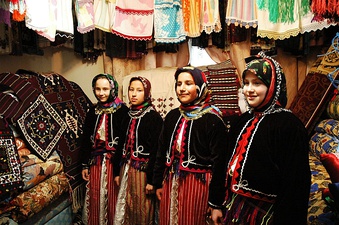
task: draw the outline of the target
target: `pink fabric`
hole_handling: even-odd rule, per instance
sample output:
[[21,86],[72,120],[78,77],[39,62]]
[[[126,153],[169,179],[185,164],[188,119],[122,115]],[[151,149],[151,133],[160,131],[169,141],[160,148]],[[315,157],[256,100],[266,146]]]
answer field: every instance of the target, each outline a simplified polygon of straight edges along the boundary
[[113,33],[122,37],[126,39],[137,40],[152,40],[153,24],[154,4],[154,0],[138,0],[134,1],[126,0],[117,0],[116,6],[115,17],[115,21],[113,25],[112,31]]

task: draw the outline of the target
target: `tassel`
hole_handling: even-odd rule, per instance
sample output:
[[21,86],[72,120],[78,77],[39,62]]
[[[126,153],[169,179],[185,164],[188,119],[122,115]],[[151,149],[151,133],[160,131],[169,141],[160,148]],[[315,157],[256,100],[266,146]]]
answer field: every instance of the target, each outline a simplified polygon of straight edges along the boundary
[[319,12],[322,16],[323,15],[326,13],[327,9],[327,0],[322,0],[320,5],[319,8]]
[[22,14],[20,14],[18,10],[13,10],[12,17],[13,20],[19,22],[20,22],[24,21],[26,12],[25,12]]
[[79,211],[83,206],[84,201],[85,197],[85,182],[83,182],[83,183],[79,185],[71,191],[72,205],[72,211],[75,213]]
[[302,0],[301,3],[301,9],[302,15],[305,15],[310,12],[310,7],[309,0]]

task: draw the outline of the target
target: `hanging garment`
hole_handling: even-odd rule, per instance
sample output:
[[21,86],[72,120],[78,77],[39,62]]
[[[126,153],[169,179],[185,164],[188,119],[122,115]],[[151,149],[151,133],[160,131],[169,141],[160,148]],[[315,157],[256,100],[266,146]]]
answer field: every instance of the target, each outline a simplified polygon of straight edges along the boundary
[[76,0],[75,3],[75,11],[78,23],[77,28],[78,31],[82,34],[86,33],[95,29],[94,19],[94,15],[93,2],[90,0]]
[[153,0],[139,0],[135,1],[125,0],[117,0],[115,11],[115,18],[112,30],[113,33],[127,39],[136,40],[151,40],[153,31],[153,24],[154,4]]
[[200,31],[201,32],[205,31],[207,34],[211,34],[213,32],[220,32],[222,28],[221,27],[219,8],[218,0],[212,0],[214,1],[206,0],[202,0],[202,9],[200,17],[201,22],[201,26]]
[[183,20],[182,8],[181,1],[177,0],[168,0],[164,1],[160,0],[155,0],[154,19],[154,38],[155,42],[160,43],[178,43],[184,41],[186,38],[186,32],[184,31]]
[[237,26],[243,26],[247,28],[252,27],[256,28],[258,23],[257,16],[257,8],[255,4],[255,1],[245,0],[228,0],[227,3],[226,18],[226,22],[228,25],[233,24]]
[[113,25],[115,14],[115,0],[94,0],[94,13],[95,17],[94,21],[95,23],[95,27],[106,32],[111,32],[112,27]]
[[271,11],[268,9],[258,9],[258,25],[257,36],[270,38],[275,39],[284,39],[288,38],[292,36],[296,36],[301,33],[323,29],[336,24],[332,23],[322,22],[318,22],[313,20],[314,15],[310,11],[310,9],[306,12],[300,1],[295,0],[292,8],[294,8],[293,15],[288,15],[288,18],[277,18],[271,15]]

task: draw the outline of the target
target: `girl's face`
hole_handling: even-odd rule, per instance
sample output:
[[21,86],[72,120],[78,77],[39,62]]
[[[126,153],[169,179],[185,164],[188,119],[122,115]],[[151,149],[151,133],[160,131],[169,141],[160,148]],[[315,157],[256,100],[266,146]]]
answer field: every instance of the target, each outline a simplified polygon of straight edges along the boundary
[[144,91],[144,87],[141,81],[137,80],[133,80],[135,81],[132,81],[129,87],[128,94],[129,100],[131,104],[135,106],[139,105],[143,103],[145,98]]
[[101,103],[105,103],[108,99],[110,94],[111,87],[109,81],[105,78],[100,78],[96,81],[94,91],[97,98]]
[[187,72],[183,72],[178,75],[178,76],[176,84],[176,93],[179,100],[182,104],[186,104],[190,103],[196,99],[198,97],[196,85],[193,78],[191,74]]
[[243,83],[244,83],[243,92],[246,99],[250,107],[256,108],[257,107],[263,102],[266,96],[268,89],[268,87],[253,73],[249,71],[247,71],[245,75]]

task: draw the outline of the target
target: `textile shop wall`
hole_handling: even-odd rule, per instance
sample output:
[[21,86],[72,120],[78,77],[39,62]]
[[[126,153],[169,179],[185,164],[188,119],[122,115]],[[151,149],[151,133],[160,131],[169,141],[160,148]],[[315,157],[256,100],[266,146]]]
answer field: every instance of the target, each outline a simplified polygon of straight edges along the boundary
[[103,56],[99,56],[96,62],[84,62],[81,56],[76,55],[73,49],[63,47],[53,48],[49,47],[44,49],[44,55],[42,56],[25,54],[22,56],[0,55],[0,72],[10,72],[15,73],[18,69],[22,69],[29,70],[39,73],[40,72],[52,72],[60,74],[68,80],[73,81],[79,85],[92,102],[96,101],[92,91],[91,84],[92,78],[97,74],[104,72]]

